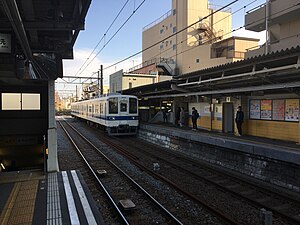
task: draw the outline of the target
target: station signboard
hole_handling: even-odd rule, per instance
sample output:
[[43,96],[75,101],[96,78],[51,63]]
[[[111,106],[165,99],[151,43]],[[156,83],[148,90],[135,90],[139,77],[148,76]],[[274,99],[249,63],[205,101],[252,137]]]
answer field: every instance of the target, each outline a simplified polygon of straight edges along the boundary
[[0,53],[11,53],[11,35],[6,33],[0,33]]

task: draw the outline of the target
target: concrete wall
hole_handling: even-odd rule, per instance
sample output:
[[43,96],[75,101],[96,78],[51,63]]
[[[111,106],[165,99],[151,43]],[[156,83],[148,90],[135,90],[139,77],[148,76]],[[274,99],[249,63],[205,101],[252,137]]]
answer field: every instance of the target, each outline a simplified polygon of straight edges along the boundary
[[[255,178],[298,192],[300,191],[300,178],[298,175],[300,172],[300,164],[297,165],[291,162],[284,161],[288,154],[279,151],[276,153],[277,149],[264,149],[264,147],[245,145],[241,143],[230,143],[221,138],[219,140],[208,135],[192,135],[185,130],[181,131],[171,131],[160,129],[153,127],[142,125],[138,134],[139,138],[152,143],[187,155],[191,157],[206,161],[210,164],[220,166],[249,176]],[[213,143],[208,145],[207,142]],[[256,152],[254,154],[250,152]]]
[[[198,40],[200,32],[199,27],[199,23],[163,41],[161,41],[176,32],[181,30],[194,23],[200,19],[210,14],[212,10],[208,9],[208,0],[194,0],[182,1],[172,0],[172,9],[170,13],[166,15],[166,18],[161,21],[160,20],[151,27],[143,31],[143,41],[142,48],[145,49],[154,44],[159,43],[155,46],[143,52],[142,59],[143,62],[156,58],[171,58],[176,61],[179,73],[185,73],[221,64],[227,63],[233,61],[225,58],[211,59],[210,56],[210,45],[209,43],[199,46]],[[231,36],[231,17],[229,12],[216,12],[213,16],[206,19],[201,22],[210,30],[215,33],[221,35],[221,39],[226,38]],[[201,33],[206,37],[206,41],[213,39],[209,31]],[[199,59],[200,63],[195,61]]]

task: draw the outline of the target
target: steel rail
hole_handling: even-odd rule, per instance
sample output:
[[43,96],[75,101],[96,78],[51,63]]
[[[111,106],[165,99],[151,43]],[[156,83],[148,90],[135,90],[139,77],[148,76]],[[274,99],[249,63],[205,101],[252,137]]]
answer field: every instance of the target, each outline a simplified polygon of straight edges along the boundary
[[61,122],[62,121],[58,121],[58,122],[63,129],[66,134],[78,152],[88,167],[89,169],[92,173],[94,177],[97,181],[113,206],[115,210],[116,210],[118,214],[126,225],[130,225],[130,224],[126,219],[122,212],[121,212],[119,208],[108,191],[105,187],[104,185],[98,177],[94,171],[91,166],[81,152],[79,148],[74,141],[71,136]]
[[[103,153],[102,153],[100,149],[98,148],[92,143],[82,134],[74,127],[66,121],[64,122],[67,124],[88,143],[96,150],[112,165],[118,170],[135,185],[148,197],[161,209],[175,222],[177,223],[175,224],[183,225],[183,223],[177,218],[168,210],[161,204],[149,193],[140,185],[126,173],[118,166]],[[94,171],[93,174],[95,174]]]
[[[300,224],[300,219],[288,216],[286,213],[280,211],[273,207],[271,207],[265,204],[252,199],[251,198],[232,190],[229,188],[223,186],[207,178],[185,168],[175,163],[168,161],[164,158],[160,158],[160,160],[165,162],[175,168],[177,167],[186,172],[191,174],[196,177],[206,181],[206,182],[216,186],[219,188],[224,190],[236,197],[238,196],[238,197],[250,202],[253,206],[268,209],[266,210],[272,211],[276,215],[283,218],[287,221],[294,224]],[[268,193],[272,195],[276,195],[283,199],[287,200],[291,202],[292,202],[291,205],[295,204],[299,204],[299,201],[296,200],[292,198],[277,192],[258,185],[256,185],[246,180],[242,179],[241,178],[225,172],[214,169],[206,165],[201,165],[200,168],[204,169],[221,176],[224,176],[224,178],[232,180],[233,182],[240,183],[244,183],[240,185],[248,185],[254,187],[258,190]],[[186,161],[195,163],[195,160],[190,160],[192,159],[185,158]],[[146,153],[153,157],[157,157],[157,156],[151,153],[147,152]],[[123,148],[123,152],[126,151]]]
[[173,182],[167,178],[150,170],[146,167],[138,162],[138,158],[136,156],[132,158],[132,154],[127,154],[128,152],[122,147],[118,145],[112,141],[106,138],[102,137],[101,136],[101,141],[115,149],[121,154],[128,158],[132,162],[141,169],[145,171],[160,180],[168,184],[174,188],[178,191],[182,193],[201,205],[209,211],[225,222],[232,225],[240,225],[240,223],[232,219],[218,210],[212,207],[207,204],[202,200],[196,196],[195,196],[184,190]]

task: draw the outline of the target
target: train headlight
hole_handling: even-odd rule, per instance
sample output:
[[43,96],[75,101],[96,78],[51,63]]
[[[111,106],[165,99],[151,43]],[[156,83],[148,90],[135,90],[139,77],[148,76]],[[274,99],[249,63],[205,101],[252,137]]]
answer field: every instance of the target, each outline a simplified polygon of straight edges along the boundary
[[109,120],[115,120],[115,117],[109,117]]

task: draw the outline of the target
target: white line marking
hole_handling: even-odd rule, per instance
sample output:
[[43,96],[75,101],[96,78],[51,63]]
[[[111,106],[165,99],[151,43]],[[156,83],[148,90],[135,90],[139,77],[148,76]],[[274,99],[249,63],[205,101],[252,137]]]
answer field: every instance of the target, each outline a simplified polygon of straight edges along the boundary
[[84,210],[85,215],[89,225],[97,225],[97,223],[94,217],[93,213],[91,209],[87,198],[80,182],[76,172],[77,171],[73,170],[71,172],[76,188],[77,191],[82,205]]
[[74,225],[80,225],[80,224],[76,208],[75,203],[74,201],[72,192],[69,181],[66,171],[63,171],[62,174],[65,191],[67,200],[68,208],[70,216],[71,224]]

